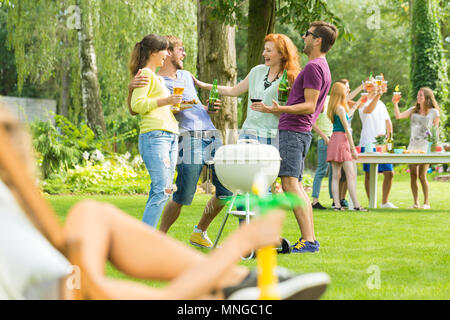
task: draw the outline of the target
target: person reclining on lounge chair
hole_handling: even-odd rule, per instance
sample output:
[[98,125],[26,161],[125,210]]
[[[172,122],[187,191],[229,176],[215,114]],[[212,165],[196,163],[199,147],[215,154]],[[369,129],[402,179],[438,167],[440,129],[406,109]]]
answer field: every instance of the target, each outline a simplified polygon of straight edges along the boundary
[[[259,299],[259,290],[256,286],[256,273],[236,264],[240,258],[251,250],[278,243],[284,214],[280,209],[239,228],[226,239],[221,247],[206,255],[181,243],[133,218],[112,205],[93,201],[83,201],[75,205],[68,214],[62,234],[65,244],[77,244],[79,254],[76,263],[68,261],[43,234],[52,239],[42,228],[45,224],[30,213],[23,196],[24,190],[14,182],[14,172],[9,172],[5,158],[13,157],[15,164],[33,176],[30,140],[16,120],[0,106],[0,142],[4,151],[0,153],[0,299],[51,299],[70,298],[70,289],[77,289],[69,273],[76,269],[71,263],[77,264],[82,270],[82,275],[95,285],[97,291],[92,291],[88,298],[134,299]],[[330,281],[326,273],[294,274],[282,268],[276,268],[279,279],[278,288],[281,299],[318,299]],[[169,281],[164,288],[154,288],[132,281],[108,278],[105,274],[105,265],[108,260],[119,270],[135,278]],[[41,226],[38,233],[33,223]],[[30,183],[29,189],[36,188]]]

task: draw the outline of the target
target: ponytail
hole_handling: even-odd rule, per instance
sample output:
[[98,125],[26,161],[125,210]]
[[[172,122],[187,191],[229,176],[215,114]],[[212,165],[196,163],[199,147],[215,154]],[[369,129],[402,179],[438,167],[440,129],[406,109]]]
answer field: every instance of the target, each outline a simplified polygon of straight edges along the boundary
[[140,68],[141,52],[141,47],[142,49],[141,42],[137,42],[139,43],[136,43],[134,48],[131,54],[130,60],[128,65],[131,76],[132,77],[134,77],[137,73]]
[[168,46],[168,40],[164,37],[158,35],[150,34],[145,36],[142,41],[136,43],[130,57],[129,63],[128,65],[131,77],[135,76],[139,70],[145,67],[152,52],[158,52],[163,50],[167,50]]

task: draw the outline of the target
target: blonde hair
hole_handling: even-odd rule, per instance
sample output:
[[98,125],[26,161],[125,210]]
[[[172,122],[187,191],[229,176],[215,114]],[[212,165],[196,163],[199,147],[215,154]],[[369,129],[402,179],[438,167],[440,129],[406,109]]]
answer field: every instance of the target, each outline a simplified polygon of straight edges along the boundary
[[0,126],[3,126],[11,141],[11,143],[17,153],[21,158],[24,162],[30,174],[34,175],[36,172],[34,153],[32,145],[32,141],[31,136],[25,128],[16,117],[12,115],[5,105],[0,103]]
[[336,111],[339,106],[343,106],[347,113],[349,110],[346,97],[347,96],[346,91],[346,87],[343,83],[339,82],[335,82],[333,86],[330,91],[330,96],[328,104],[327,115],[331,122],[334,123],[334,116],[336,113]]
[[291,87],[301,69],[299,59],[298,51],[296,47],[290,38],[283,34],[272,34],[274,33],[266,35],[264,39],[264,43],[270,41],[274,43],[278,51],[282,57],[281,64],[282,70],[287,70],[288,81]]

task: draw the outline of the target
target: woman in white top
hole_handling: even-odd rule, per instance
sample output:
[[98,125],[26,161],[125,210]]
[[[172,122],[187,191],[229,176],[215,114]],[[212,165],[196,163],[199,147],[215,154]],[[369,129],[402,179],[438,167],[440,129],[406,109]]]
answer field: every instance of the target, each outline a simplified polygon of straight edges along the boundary
[[[421,150],[426,152],[428,148],[428,142],[427,131],[430,131],[432,126],[439,127],[439,107],[435,99],[433,92],[430,88],[425,87],[418,90],[416,105],[403,112],[399,111],[398,103],[400,99],[400,96],[394,96],[392,100],[394,104],[394,110],[396,119],[402,119],[411,118],[411,128],[410,141],[408,146],[408,150]],[[429,164],[415,164],[409,165],[410,173],[411,185],[414,201],[412,208],[419,208],[418,191],[417,177],[419,177],[422,187],[424,195],[424,202],[423,209],[429,209],[429,187],[427,179],[427,171],[429,167]]]
[[[263,55],[265,63],[254,67],[251,70],[244,80],[232,87],[224,86],[218,86],[218,90],[219,94],[229,96],[238,96],[248,91],[247,112],[247,116],[242,128],[244,133],[240,138],[253,138],[262,143],[273,144],[272,140],[277,136],[279,118],[279,114],[263,113],[252,110],[250,105],[258,103],[268,105],[272,105],[274,100],[278,102],[278,86],[284,71],[287,70],[287,77],[290,87],[301,70],[298,53],[297,49],[289,37],[282,34],[268,34],[264,40],[264,48]],[[205,83],[194,78],[196,85],[203,89],[211,90],[212,84]],[[259,98],[263,101],[252,103],[251,98]]]

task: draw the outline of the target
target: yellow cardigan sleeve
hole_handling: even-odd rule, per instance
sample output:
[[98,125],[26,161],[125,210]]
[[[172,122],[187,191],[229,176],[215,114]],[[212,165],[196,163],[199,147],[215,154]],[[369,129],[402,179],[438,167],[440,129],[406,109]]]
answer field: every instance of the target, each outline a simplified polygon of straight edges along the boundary
[[148,68],[143,68],[141,74],[149,77],[149,84],[144,87],[134,89],[133,92],[131,102],[131,108],[133,111],[142,115],[146,114],[158,107],[157,100],[162,96],[152,96],[152,92],[154,91],[157,79],[155,74]]

